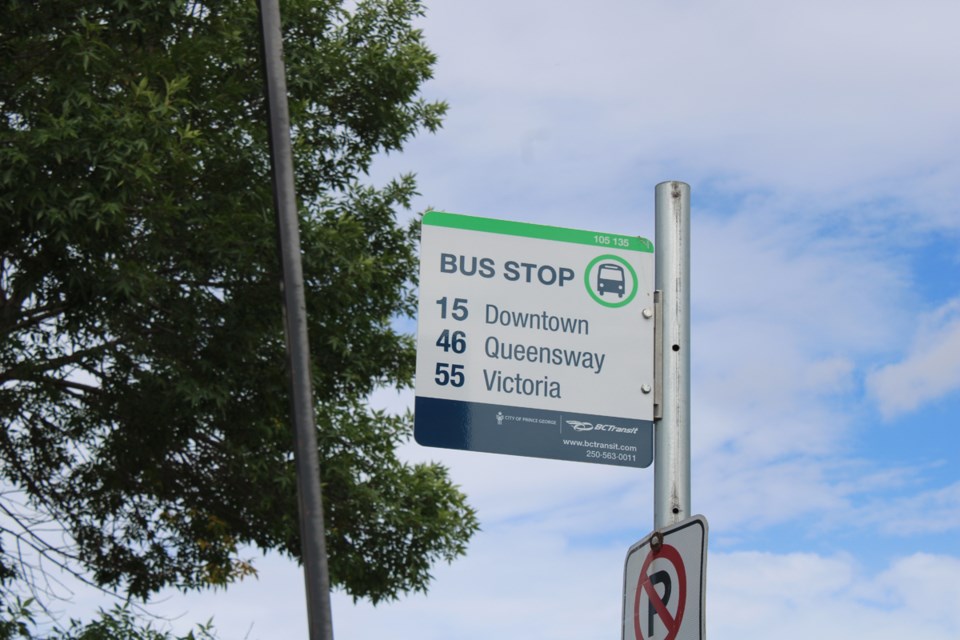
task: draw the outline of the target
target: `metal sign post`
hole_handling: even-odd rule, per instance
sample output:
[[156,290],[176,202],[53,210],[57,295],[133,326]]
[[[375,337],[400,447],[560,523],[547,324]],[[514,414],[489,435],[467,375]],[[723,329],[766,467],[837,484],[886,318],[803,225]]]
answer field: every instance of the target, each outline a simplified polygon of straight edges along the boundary
[[690,305],[690,186],[682,182],[671,181],[658,184],[655,191],[655,286],[660,298],[657,349],[662,355],[658,362],[655,417],[654,495],[654,528],[658,529],[675,524],[690,516],[690,331],[689,315]]
[[309,355],[305,297],[300,248],[285,71],[283,61],[279,6],[277,0],[260,0],[260,11],[270,127],[270,140],[274,193],[283,276],[287,346],[291,380],[291,404],[295,437],[295,455],[299,501],[301,541],[307,599],[309,640],[333,640],[330,591],[316,433]]
[[690,421],[690,186],[682,182],[670,181],[656,185],[655,198],[655,358],[654,421],[655,446],[654,465],[654,531],[628,550],[625,568],[622,640],[703,640],[705,636],[705,614],[707,522],[703,516],[691,516]]

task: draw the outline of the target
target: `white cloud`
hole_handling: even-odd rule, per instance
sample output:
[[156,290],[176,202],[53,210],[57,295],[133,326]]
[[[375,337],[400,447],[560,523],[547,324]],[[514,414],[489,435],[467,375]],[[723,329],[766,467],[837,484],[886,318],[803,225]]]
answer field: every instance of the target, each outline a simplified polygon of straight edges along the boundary
[[[618,636],[623,584],[623,562],[632,537],[583,546],[550,527],[527,523],[497,525],[477,535],[466,558],[435,568],[436,579],[427,595],[417,594],[375,607],[363,602],[355,604],[343,593],[333,594],[333,623],[337,638],[416,637],[426,640],[505,638],[598,639]],[[960,557],[909,552],[868,573],[850,554],[719,552],[712,542],[707,564],[706,616],[708,637],[716,639],[765,640],[770,638],[836,640],[864,637],[889,640],[915,636],[927,640],[954,640],[960,633]],[[183,594],[168,592],[149,611],[169,619],[168,626],[182,633],[212,615],[221,637],[267,640],[306,636],[306,612],[302,572],[293,562],[273,555],[258,561],[260,579],[248,579],[224,591]],[[88,593],[68,615],[89,615],[97,598]]]
[[954,299],[921,320],[910,349],[902,361],[879,368],[868,377],[867,388],[885,418],[891,419],[914,410],[928,403],[960,390],[960,299]]
[[957,637],[960,631],[960,583],[956,579],[960,558],[917,554],[896,560],[890,567],[876,576],[864,575],[854,559],[845,555],[825,557],[814,554],[782,554],[748,553],[715,554],[708,566],[708,607],[708,630],[714,638],[737,638],[741,640],[776,638],[786,640],[816,638],[823,640],[857,638],[892,640],[906,637],[943,640]]
[[[536,538],[508,527],[483,535],[466,560],[437,572],[438,580],[428,597],[418,596],[375,608],[362,604],[355,607],[337,607],[337,633],[351,637],[377,637],[399,629],[414,629],[423,640],[501,638],[599,639],[618,636],[622,597],[622,573],[626,547],[605,546],[587,549],[566,545],[553,535]],[[866,574],[853,558],[844,554],[826,556],[810,553],[779,554],[750,552],[734,553],[709,552],[707,567],[706,617],[708,638],[747,640],[777,638],[835,640],[864,637],[892,640],[907,637],[941,640],[954,639],[960,631],[958,610],[960,558],[916,554],[897,559],[875,575]]]
[[[411,633],[424,640],[508,638],[597,639],[618,636],[622,597],[623,565],[628,543],[581,548],[554,534],[531,536],[529,531],[507,526],[479,535],[468,557],[450,566],[438,567],[431,591],[374,607],[366,603],[353,604],[344,594],[333,594],[333,620],[336,637],[369,638]],[[959,557],[916,553],[895,559],[875,574],[867,574],[851,555],[783,554],[751,552],[722,553],[708,551],[706,614],[708,638],[741,640],[796,639],[845,640],[856,637],[896,640],[907,636],[931,640],[954,640],[960,632],[960,561]],[[152,608],[161,615],[189,614],[171,624],[182,631],[216,611],[215,624],[224,638],[274,639],[305,636],[306,623],[302,573],[292,562],[275,557],[261,563],[261,579],[236,585],[226,592],[168,596],[164,606]]]
[[960,167],[954,152],[960,136],[956,114],[960,109],[960,69],[954,64],[953,25],[960,21],[960,6],[939,0],[911,3],[866,1],[786,3],[745,0],[729,3],[601,0],[586,8],[574,2],[509,2],[493,0],[481,4],[435,3],[424,23],[427,40],[440,57],[430,94],[449,101],[452,108],[443,131],[410,146],[425,162],[416,161],[428,203],[449,210],[485,215],[534,214],[537,207],[557,219],[591,214],[598,193],[623,192],[667,178],[723,184],[734,190],[770,190],[799,199],[798,214],[868,202],[863,217],[916,232],[917,225],[959,227],[956,213]]
[[875,498],[848,515],[847,524],[854,522],[865,528],[887,535],[900,536],[911,536],[949,532],[960,532],[960,481],[948,486],[936,489],[923,491],[908,496]]
[[960,558],[922,553],[917,553],[910,556],[898,559],[874,581],[872,586],[880,593],[884,602],[893,608],[910,611],[916,620],[938,625],[947,630],[954,630],[955,635],[960,635],[960,581],[956,580],[960,572]]
[[765,463],[754,461],[745,464],[746,457],[741,454],[719,451],[694,461],[693,483],[696,490],[693,500],[695,509],[710,516],[715,537],[720,542],[736,542],[746,534],[754,536],[770,527],[787,523],[796,523],[798,533],[824,515],[844,510],[848,505],[848,496],[839,490],[828,465],[819,460],[809,457]]
[[[911,294],[902,265],[856,239],[821,238],[815,234],[816,224],[797,219],[785,225],[780,217],[765,215],[762,203],[748,203],[743,212],[724,218],[708,215],[696,219],[692,278],[693,316],[692,339],[694,457],[714,466],[720,461],[732,468],[727,477],[720,477],[720,484],[756,482],[759,474],[776,473],[785,458],[805,457],[804,465],[821,469],[823,461],[810,456],[831,457],[847,450],[855,418],[834,401],[857,392],[861,361],[887,351],[910,321],[903,302]],[[814,502],[831,502],[827,493]]]
[[[709,554],[707,568],[706,618],[708,637],[718,639],[759,640],[768,638],[838,640],[863,637],[891,640],[919,636],[927,640],[953,640],[960,631],[960,585],[955,578],[960,567],[960,558],[917,554],[900,558],[876,575],[865,574],[855,560],[844,554],[825,556],[810,553],[782,554],[746,552]],[[499,546],[493,544],[474,551],[475,562],[465,561],[459,570],[445,571],[429,598],[418,597],[377,608],[362,605],[341,612],[337,632],[354,637],[376,637],[400,628],[417,629],[417,636],[426,640],[446,638],[503,638],[598,639],[618,636],[621,611],[623,549],[602,549],[594,551],[555,548],[555,541],[545,539],[533,544],[517,544],[504,535],[496,535]]]

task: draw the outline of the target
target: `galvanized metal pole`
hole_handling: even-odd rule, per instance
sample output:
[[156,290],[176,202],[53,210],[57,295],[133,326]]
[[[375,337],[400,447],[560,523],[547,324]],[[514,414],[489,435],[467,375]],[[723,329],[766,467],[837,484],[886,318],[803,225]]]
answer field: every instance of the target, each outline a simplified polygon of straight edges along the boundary
[[655,289],[659,292],[662,322],[658,332],[659,351],[663,354],[658,393],[662,398],[660,405],[660,419],[655,423],[654,529],[675,524],[691,515],[690,496],[690,320],[690,187],[686,183],[671,181],[658,184],[655,191]]
[[301,538],[301,551],[304,565],[309,635],[310,640],[329,640],[333,638],[329,580],[312,386],[304,286],[302,269],[288,106],[278,0],[259,0],[268,102],[274,199],[277,217],[279,247],[282,265],[287,348],[291,379],[291,404],[293,420]]

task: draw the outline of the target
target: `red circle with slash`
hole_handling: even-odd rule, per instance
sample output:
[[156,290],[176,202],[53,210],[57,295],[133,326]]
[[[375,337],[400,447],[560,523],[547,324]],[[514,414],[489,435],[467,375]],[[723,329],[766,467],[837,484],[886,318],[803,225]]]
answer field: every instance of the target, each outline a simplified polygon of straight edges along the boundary
[[[641,594],[645,592],[658,617],[664,624],[668,634],[662,640],[674,640],[681,626],[686,600],[686,576],[682,557],[676,548],[670,545],[663,544],[658,551],[650,550],[641,568],[633,608],[635,637],[641,640],[648,640],[641,627],[639,610],[640,606]],[[675,615],[671,615],[665,603],[654,587],[648,572],[650,566],[655,559],[664,559],[672,564],[678,577],[678,603]]]

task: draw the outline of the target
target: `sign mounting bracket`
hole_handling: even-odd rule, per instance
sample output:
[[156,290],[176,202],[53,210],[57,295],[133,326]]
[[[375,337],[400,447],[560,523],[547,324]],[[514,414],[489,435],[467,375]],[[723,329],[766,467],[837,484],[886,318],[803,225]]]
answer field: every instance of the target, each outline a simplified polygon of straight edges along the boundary
[[662,291],[656,289],[653,293],[654,315],[653,319],[654,323],[654,387],[653,410],[653,417],[654,421],[662,419],[663,407],[663,346],[661,337],[663,318]]

